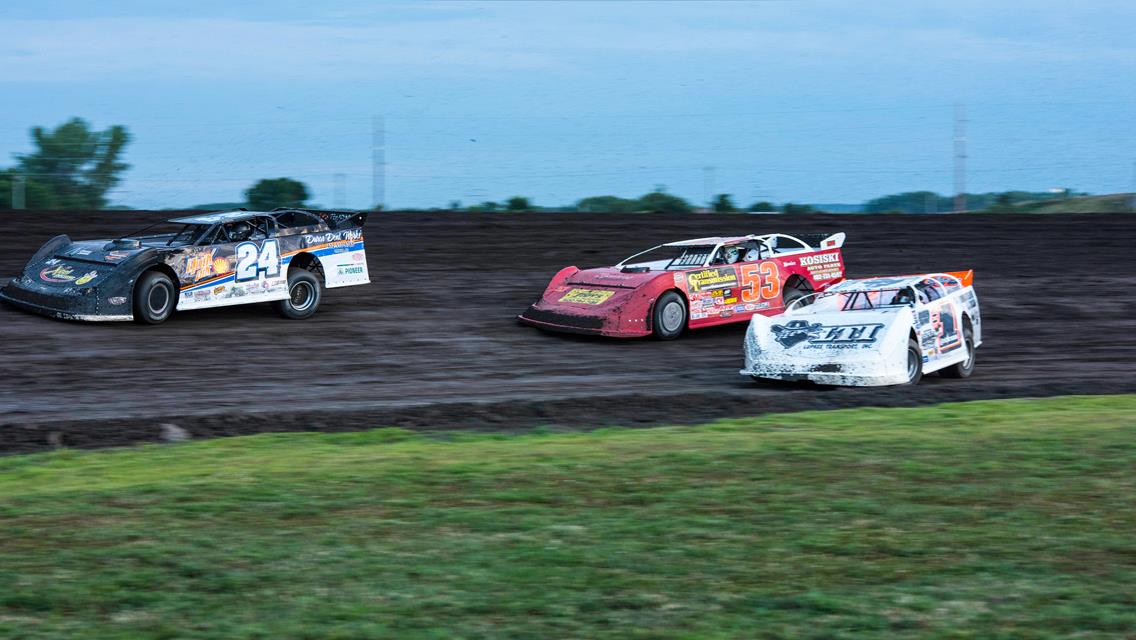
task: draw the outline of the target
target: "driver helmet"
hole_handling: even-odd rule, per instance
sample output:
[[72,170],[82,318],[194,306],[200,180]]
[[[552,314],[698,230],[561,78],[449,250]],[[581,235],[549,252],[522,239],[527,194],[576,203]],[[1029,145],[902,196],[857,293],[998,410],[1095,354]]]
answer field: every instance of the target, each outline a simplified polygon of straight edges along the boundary
[[747,262],[759,260],[760,254],[759,250],[755,247],[749,247],[742,258],[742,260]]
[[723,261],[727,264],[733,264],[739,261],[740,253],[738,246],[729,246],[723,248]]
[[247,240],[252,235],[252,227],[246,222],[235,222],[230,230],[230,239],[237,241]]

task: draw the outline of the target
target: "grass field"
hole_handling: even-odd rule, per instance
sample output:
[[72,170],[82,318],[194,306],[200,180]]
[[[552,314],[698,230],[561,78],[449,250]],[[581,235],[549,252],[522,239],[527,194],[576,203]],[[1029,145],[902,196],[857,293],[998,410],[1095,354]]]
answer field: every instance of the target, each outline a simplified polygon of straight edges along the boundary
[[865,409],[780,415],[687,427],[514,436],[414,435],[393,429],[347,434],[266,435],[113,451],[56,453],[0,458],[0,638],[451,638],[937,638],[1132,638],[1136,628],[1136,396],[978,402],[913,409]]

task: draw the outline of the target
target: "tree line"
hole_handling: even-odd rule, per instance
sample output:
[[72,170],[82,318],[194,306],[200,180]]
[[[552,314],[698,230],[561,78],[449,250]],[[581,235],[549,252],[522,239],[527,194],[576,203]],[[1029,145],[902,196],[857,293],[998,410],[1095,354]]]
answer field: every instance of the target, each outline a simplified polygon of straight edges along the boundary
[[[53,129],[34,127],[29,132],[35,150],[30,153],[16,155],[16,165],[0,170],[0,208],[98,210],[109,206],[108,193],[121,182],[121,176],[131,166],[122,161],[124,150],[132,139],[125,126],[115,125],[100,131],[81,118],[73,118]],[[517,195],[500,202],[488,201],[465,207],[458,201],[450,202],[448,209],[471,211],[503,211],[570,210],[599,213],[686,213],[702,210],[724,213],[768,213],[801,214],[821,212],[811,205],[788,202],[777,204],[767,201],[757,201],[743,208],[736,205],[732,195],[724,193],[715,195],[706,207],[700,207],[659,187],[637,198],[604,195],[584,197],[569,207],[539,207],[528,197]],[[305,184],[291,177],[261,179],[245,190],[243,203],[216,203],[228,206],[245,206],[254,210],[269,210],[276,207],[297,207],[306,205],[312,194]],[[868,201],[863,208],[863,213],[934,213],[954,211],[954,197],[927,191],[915,191],[884,196]],[[972,211],[1009,212],[1026,203],[1049,201],[1088,194],[1065,189],[1054,192],[1007,191],[965,195],[967,209]]]

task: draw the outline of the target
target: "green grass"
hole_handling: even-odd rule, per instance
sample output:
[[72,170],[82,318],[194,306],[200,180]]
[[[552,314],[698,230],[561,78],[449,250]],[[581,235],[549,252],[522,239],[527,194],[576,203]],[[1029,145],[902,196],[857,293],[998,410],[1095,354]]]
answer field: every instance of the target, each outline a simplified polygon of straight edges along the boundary
[[515,436],[417,436],[393,429],[349,434],[266,435],[100,452],[65,451],[0,459],[0,637],[9,638],[507,638],[1132,638],[1136,627],[1136,395],[964,403],[914,409],[868,409],[779,415],[687,427]]

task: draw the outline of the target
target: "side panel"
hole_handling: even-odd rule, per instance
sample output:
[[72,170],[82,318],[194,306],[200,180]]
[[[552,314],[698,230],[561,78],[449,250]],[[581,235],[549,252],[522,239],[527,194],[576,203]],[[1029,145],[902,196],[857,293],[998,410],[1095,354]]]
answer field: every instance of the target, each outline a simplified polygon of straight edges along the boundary
[[287,238],[271,238],[232,244],[222,244],[206,247],[192,247],[166,261],[179,275],[181,283],[181,296],[177,309],[187,310],[279,300],[287,297],[287,273],[282,256],[287,245]]
[[785,284],[793,274],[805,278],[816,291],[821,291],[844,278],[844,267],[840,249],[820,251],[801,252],[754,262],[725,265],[675,272],[675,286],[684,292],[690,302],[690,329],[748,320],[756,314],[776,315],[784,311],[783,298]]
[[301,247],[286,256],[286,263],[290,262],[292,256],[302,251],[315,255],[323,268],[326,288],[331,288],[370,283],[362,229],[356,228],[303,235],[301,239]]

